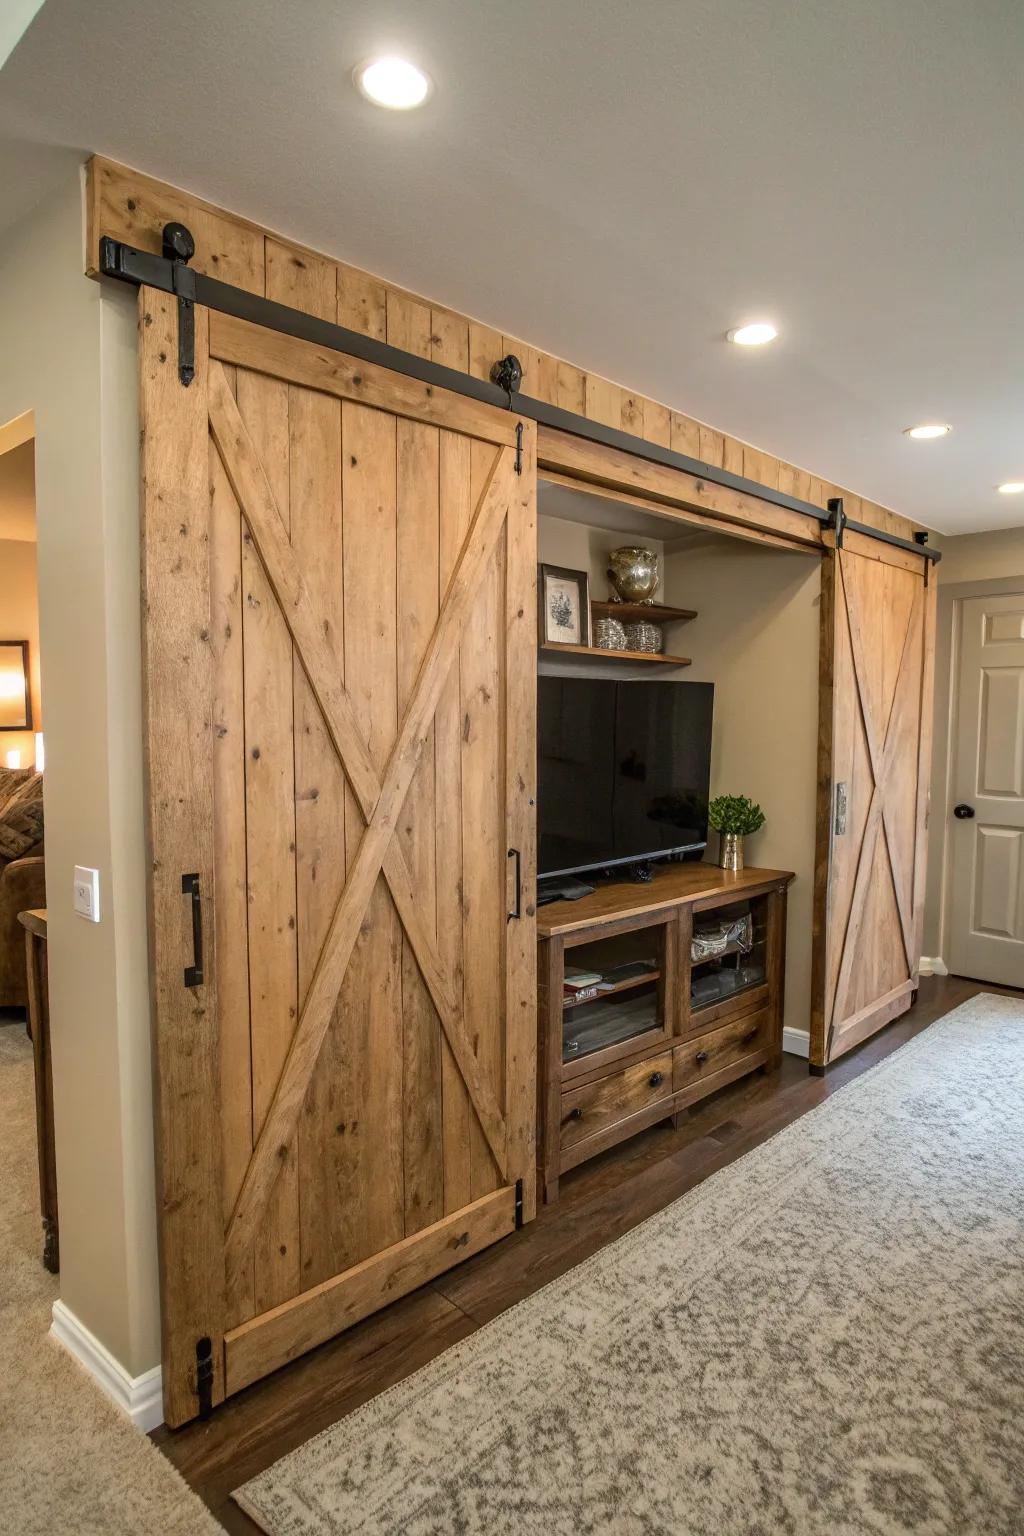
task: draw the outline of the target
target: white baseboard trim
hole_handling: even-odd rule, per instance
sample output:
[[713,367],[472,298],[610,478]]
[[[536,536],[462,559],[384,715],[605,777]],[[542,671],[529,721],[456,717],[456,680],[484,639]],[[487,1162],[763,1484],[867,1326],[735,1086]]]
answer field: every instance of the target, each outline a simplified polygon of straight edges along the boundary
[[103,1391],[142,1432],[148,1433],[164,1422],[161,1367],[157,1366],[138,1377],[131,1377],[123,1366],[60,1299],[53,1304],[50,1333],[92,1376]]
[[783,1031],[783,1051],[792,1054],[805,1058],[809,1058],[809,1032],[786,1026]]
[[941,956],[930,957],[922,956],[919,963],[919,974],[923,976],[945,976],[949,974],[948,969]]

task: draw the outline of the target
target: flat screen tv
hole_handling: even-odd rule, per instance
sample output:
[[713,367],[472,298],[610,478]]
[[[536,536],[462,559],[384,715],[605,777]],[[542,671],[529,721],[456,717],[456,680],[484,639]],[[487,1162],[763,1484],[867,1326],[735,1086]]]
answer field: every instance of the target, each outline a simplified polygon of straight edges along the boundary
[[538,729],[538,873],[540,877],[584,871],[682,853],[697,855],[706,845],[713,702],[713,683],[621,681],[544,675],[539,680]]

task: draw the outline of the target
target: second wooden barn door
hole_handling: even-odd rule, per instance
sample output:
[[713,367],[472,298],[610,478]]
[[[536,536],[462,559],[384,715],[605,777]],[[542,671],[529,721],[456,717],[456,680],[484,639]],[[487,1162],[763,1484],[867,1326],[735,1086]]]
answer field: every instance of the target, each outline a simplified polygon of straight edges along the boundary
[[519,473],[515,416],[238,320],[196,310],[196,378],[188,389],[178,381],[176,301],[143,289],[141,307],[148,763],[158,1095],[165,1413],[178,1424],[505,1234],[534,1210],[535,1004],[533,906],[535,508],[533,426],[525,424]]
[[917,987],[923,905],[932,708],[935,582],[925,583],[924,560],[847,532],[844,548],[827,552],[823,560],[818,832],[816,867],[814,965],[810,1055],[812,1065],[822,1066],[852,1048],[910,1007]]

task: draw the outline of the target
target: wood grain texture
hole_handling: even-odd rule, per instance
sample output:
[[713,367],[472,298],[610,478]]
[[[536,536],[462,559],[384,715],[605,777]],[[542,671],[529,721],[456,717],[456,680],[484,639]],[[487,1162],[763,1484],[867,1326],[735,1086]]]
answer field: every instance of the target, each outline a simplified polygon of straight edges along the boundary
[[544,426],[538,430],[538,461],[543,473],[550,470],[593,484],[660,502],[667,510],[675,506],[693,512],[706,511],[725,524],[756,529],[813,549],[821,549],[820,524],[811,516],[781,508],[748,493],[737,491],[683,471]]
[[[210,511],[207,410],[206,315],[196,313],[197,371],[190,389],[182,389],[177,374],[177,305],[173,298],[143,288],[138,296],[143,498],[142,581],[145,757],[149,880],[149,925],[156,1092],[157,1212],[160,1253],[164,1411],[169,1425],[181,1424],[196,1412],[196,1346],[202,1338],[220,1340],[225,1322],[217,977],[214,912],[214,776],[211,732],[215,689],[209,561]],[[181,883],[184,873],[198,873],[205,910],[205,975],[202,985],[186,989],[182,970],[193,960],[189,914]],[[215,1348],[212,1399],[224,1397],[222,1358]]]
[[[931,671],[926,621],[927,593],[921,572],[845,545],[826,559],[823,574],[817,833],[811,1038],[811,1063],[821,1065],[856,1045],[909,1004],[918,969],[920,938],[917,906],[924,878],[922,755],[930,756]],[[846,809],[838,822],[837,795]]]
[[641,888],[626,882],[605,885],[574,902],[556,901],[543,906],[537,915],[538,935],[568,934],[614,918],[647,917],[682,902],[736,900],[758,894],[795,878],[792,872],[750,867],[738,872],[727,871],[715,865],[700,863],[683,863],[664,867],[655,873],[652,883]]
[[[459,333],[453,355],[468,354],[467,368],[475,377],[488,378],[491,364],[509,350],[517,352],[526,369],[524,392],[594,420],[635,432],[653,442],[664,442],[664,407],[627,388],[544,353],[543,349],[457,314],[345,264],[281,239],[273,232],[96,155],[87,167],[86,224],[87,273],[96,276],[99,238],[104,234],[159,253],[161,228],[169,218],[184,221],[198,238],[193,266],[255,292],[265,292],[264,242],[273,243],[278,258],[290,252],[303,264],[327,263],[337,272],[338,322],[425,358],[434,355],[436,335],[441,349],[447,349],[449,328]],[[793,468],[765,452],[695,422],[698,433],[697,447],[684,449],[709,464],[742,472],[745,457],[767,486],[786,489],[792,482]],[[810,499],[823,508],[828,495],[843,494],[849,515],[908,539],[917,525],[906,518],[800,470],[796,472]],[[441,313],[447,317],[440,328],[433,318]]]
[[[511,495],[512,456],[493,453],[478,501],[472,524],[449,587],[447,599],[423,661],[415,697],[407,710],[378,793],[375,779],[363,784],[373,811],[351,863],[348,880],[337,907],[235,1209],[228,1235],[228,1273],[232,1275],[254,1234],[277,1178],[282,1146],[288,1148],[299,1107],[315,1065],[333,1007],[384,860],[441,691],[478,584],[502,529]],[[258,528],[265,567],[279,578],[291,555],[271,491],[221,375],[210,423],[234,489],[252,527]],[[448,1034],[471,1094],[475,1109],[498,1165],[503,1165],[505,1128],[488,1083],[458,1032],[458,1018],[449,1007]],[[296,631],[306,630],[302,652],[310,680],[319,688],[325,678],[309,673],[312,635],[301,599],[302,585],[288,581],[281,606]],[[338,707],[350,722],[349,743],[364,742],[347,691],[338,685]],[[365,746],[353,745],[352,755],[366,776]],[[419,929],[411,913],[404,920],[410,936]],[[345,749],[340,754],[352,777],[349,757]]]
[[491,1193],[458,1212],[368,1258],[359,1265],[229,1333],[225,1339],[227,1390],[234,1393],[392,1301],[398,1300],[433,1277],[507,1235],[515,1226],[514,1191],[507,1188]]

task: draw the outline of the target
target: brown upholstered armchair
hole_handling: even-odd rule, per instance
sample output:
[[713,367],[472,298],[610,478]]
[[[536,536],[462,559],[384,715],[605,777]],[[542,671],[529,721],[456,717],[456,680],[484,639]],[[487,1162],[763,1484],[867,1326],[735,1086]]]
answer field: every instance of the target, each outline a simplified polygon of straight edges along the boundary
[[27,989],[25,931],[17,921],[18,913],[25,910],[46,907],[44,860],[41,854],[15,859],[0,866],[0,1007],[27,1007]]

